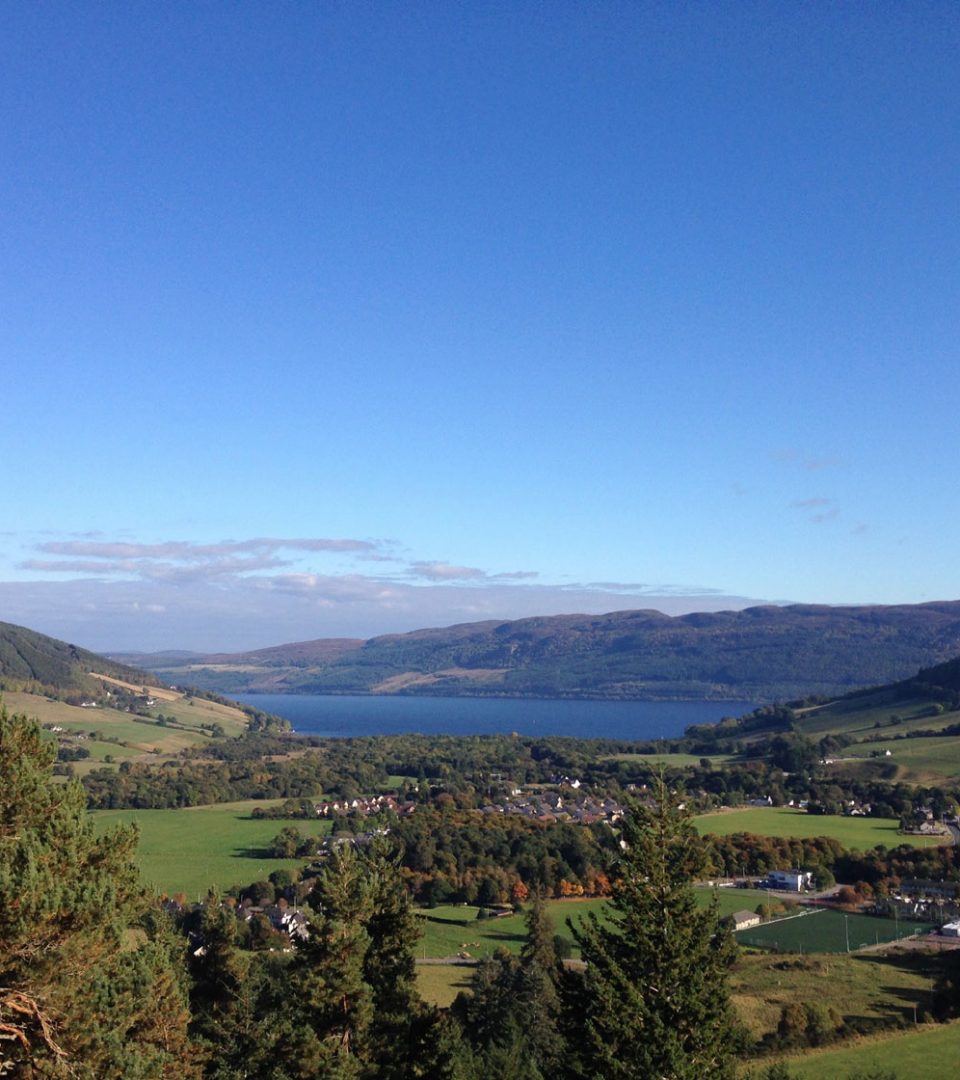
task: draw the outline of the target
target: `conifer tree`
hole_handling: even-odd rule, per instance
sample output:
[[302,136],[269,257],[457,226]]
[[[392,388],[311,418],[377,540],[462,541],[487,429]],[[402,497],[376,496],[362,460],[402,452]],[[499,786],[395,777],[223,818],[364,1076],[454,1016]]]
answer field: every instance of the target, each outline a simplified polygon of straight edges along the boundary
[[624,820],[622,852],[613,887],[609,922],[602,924],[594,914],[572,928],[587,965],[581,993],[577,1043],[581,1048],[582,1075],[610,1080],[702,1080],[703,1076],[718,1080],[733,1076],[731,1059],[734,1031],[725,978],[735,954],[730,932],[720,926],[715,905],[699,910],[691,885],[704,866],[703,848],[688,817],[662,780],[654,785],[652,806],[634,805]]
[[299,947],[289,976],[290,1000],[296,1010],[294,1028],[281,1053],[285,1055],[287,1074],[293,1077],[321,1077],[340,1080],[415,1080],[420,1077],[455,1078],[465,1074],[459,1061],[466,1057],[455,1034],[434,1009],[422,1002],[416,987],[413,947],[420,932],[396,861],[378,844],[363,852],[345,843],[330,857],[309,898],[315,913],[307,943]]
[[373,1014],[372,992],[364,977],[364,963],[370,940],[366,927],[371,911],[371,892],[359,857],[351,845],[343,844],[332,854],[309,899],[315,910],[307,943],[299,948],[291,979],[291,988],[303,1026],[293,1052],[291,1075],[309,1077],[320,1075],[336,1080],[352,1080],[361,1076],[367,1048],[366,1041]]
[[[55,785],[52,775],[55,745],[43,741],[37,722],[0,710],[0,1068],[22,1077],[67,1076],[92,1080],[123,1077],[132,1080],[167,1077],[188,1078],[198,1075],[196,1060],[187,1036],[188,1013],[179,944],[162,921],[151,920],[133,859],[137,831],[124,827],[97,838],[85,810],[85,796],[79,784]],[[134,945],[127,932],[137,925],[141,941]]]
[[560,1028],[561,1006],[560,984],[562,976],[562,966],[556,950],[553,925],[547,913],[541,893],[537,891],[526,917],[527,938],[521,950],[516,988],[516,1007],[530,1058],[544,1076],[556,1075],[564,1055],[565,1041]]

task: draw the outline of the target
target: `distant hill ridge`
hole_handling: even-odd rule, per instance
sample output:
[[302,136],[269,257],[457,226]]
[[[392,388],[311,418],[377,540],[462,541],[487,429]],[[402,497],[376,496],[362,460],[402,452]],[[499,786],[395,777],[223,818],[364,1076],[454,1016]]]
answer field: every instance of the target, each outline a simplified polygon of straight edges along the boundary
[[491,620],[375,637],[369,640],[321,639],[238,653],[187,657],[123,655],[171,681],[226,692],[427,694],[660,699],[776,700],[815,694],[829,695],[900,680],[960,654],[960,600],[915,605],[833,607],[824,605],[757,606],[743,610],[669,616],[655,610],[630,610],[598,615],[544,616],[511,621]]
[[99,681],[90,677],[92,671],[125,681],[151,685],[158,685],[157,676],[18,625],[0,622],[0,689],[58,693],[71,692],[94,692],[99,685]]

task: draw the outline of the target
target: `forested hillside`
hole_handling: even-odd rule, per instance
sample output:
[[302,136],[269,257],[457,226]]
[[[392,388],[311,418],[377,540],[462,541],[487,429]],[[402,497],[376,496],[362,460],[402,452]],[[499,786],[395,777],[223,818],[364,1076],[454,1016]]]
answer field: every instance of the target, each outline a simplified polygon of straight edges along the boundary
[[157,685],[157,678],[138,669],[116,662],[73,645],[14,624],[0,623],[0,689],[59,693],[92,691],[98,683],[89,677],[91,671],[118,679],[142,684]]
[[918,605],[847,607],[799,605],[671,616],[649,610],[483,622],[378,637],[359,644],[341,639],[304,642],[241,654],[182,658],[138,656],[136,661],[162,675],[163,680],[229,692],[461,694],[520,696],[567,696],[661,700],[714,698],[765,701],[811,695],[836,695],[861,687],[893,682],[960,653],[960,601]]

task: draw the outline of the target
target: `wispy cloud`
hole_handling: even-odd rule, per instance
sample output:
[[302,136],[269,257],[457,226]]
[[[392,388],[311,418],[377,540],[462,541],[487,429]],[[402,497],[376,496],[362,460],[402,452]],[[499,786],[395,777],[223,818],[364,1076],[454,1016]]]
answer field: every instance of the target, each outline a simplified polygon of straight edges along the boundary
[[375,541],[352,539],[305,538],[284,539],[276,538],[254,538],[240,541],[224,541],[212,544],[200,544],[188,541],[166,541],[159,543],[106,542],[98,541],[49,541],[38,545],[38,550],[47,554],[82,556],[105,559],[148,559],[167,558],[182,561],[196,561],[233,554],[274,552],[284,550],[311,552],[366,553],[375,551],[379,545]]
[[96,649],[181,647],[215,651],[327,636],[364,636],[474,620],[576,612],[596,613],[631,607],[654,608],[671,614],[745,606],[752,601],[713,590],[634,582],[544,583],[538,571],[486,569],[439,559],[412,560],[395,541],[312,538],[256,538],[204,543],[182,540],[142,542],[133,539],[59,537],[38,542],[19,567],[37,576],[34,581],[0,582],[0,607],[4,617]]
[[814,524],[824,524],[834,521],[839,517],[840,511],[831,498],[821,497],[812,497],[804,499],[795,500],[790,503],[790,507],[804,511],[815,511],[808,514],[808,520]]
[[474,567],[460,566],[442,562],[429,562],[422,561],[412,563],[409,568],[409,572],[412,576],[432,581],[479,580],[488,576],[484,570]]

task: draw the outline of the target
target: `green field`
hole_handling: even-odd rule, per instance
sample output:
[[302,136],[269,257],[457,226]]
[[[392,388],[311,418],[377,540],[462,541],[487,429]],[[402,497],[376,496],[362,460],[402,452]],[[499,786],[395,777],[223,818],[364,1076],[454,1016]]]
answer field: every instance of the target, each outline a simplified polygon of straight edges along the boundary
[[830,733],[842,733],[856,738],[875,733],[877,723],[883,728],[889,727],[894,716],[900,717],[901,724],[890,729],[900,734],[921,727],[940,727],[951,722],[946,714],[936,718],[924,715],[931,707],[928,699],[895,700],[887,690],[876,693],[838,701],[825,706],[801,712],[798,728],[805,736],[818,738]]
[[721,836],[742,833],[800,839],[821,836],[834,837],[850,850],[868,850],[881,844],[892,847],[902,844],[927,847],[935,842],[931,838],[902,836],[897,833],[898,822],[894,819],[815,815],[787,807],[762,807],[727,811],[694,817],[694,823],[701,835],[711,834]]
[[904,1033],[858,1040],[854,1043],[782,1059],[790,1072],[791,1080],[831,1080],[874,1070],[894,1073],[899,1080],[942,1080],[960,1071],[960,1022],[942,1025],[923,1025]]
[[[442,905],[435,908],[418,910],[422,923],[423,935],[416,947],[417,957],[449,957],[466,951],[473,959],[494,952],[499,946],[517,954],[525,941],[525,914],[520,914],[484,919],[477,919],[478,907],[465,905]],[[566,940],[571,949],[575,953],[573,938],[565,922],[568,917],[575,919],[591,910],[601,913],[607,902],[601,899],[585,900],[548,900],[546,904],[547,912],[554,925],[555,933]]]
[[740,931],[735,935],[739,944],[782,952],[823,953],[841,953],[900,939],[932,929],[931,923],[905,920],[895,920],[858,914],[846,914],[828,909],[804,908],[803,913]]
[[[442,905],[437,907],[418,910],[424,933],[416,948],[417,957],[436,958],[454,956],[461,952],[468,952],[472,958],[478,958],[502,946],[515,953],[519,951],[525,939],[525,915],[520,914],[484,919],[477,919],[478,907],[465,905]],[[566,921],[570,917],[574,922],[591,910],[602,918],[608,902],[603,899],[546,901],[547,912],[554,925],[555,933],[566,941],[573,956],[579,955]],[[718,911],[721,918],[743,909],[752,910],[760,903],[770,900],[768,894],[763,890],[717,889]],[[709,905],[714,895],[714,889],[702,888],[696,890],[697,903],[703,906]]]
[[137,859],[145,883],[160,892],[169,894],[184,892],[191,900],[204,896],[210,885],[221,889],[265,879],[274,870],[281,868],[293,869],[304,865],[304,859],[272,859],[265,855],[264,848],[284,826],[292,824],[305,834],[320,836],[330,830],[330,821],[293,821],[250,818],[252,807],[271,805],[271,799],[167,810],[108,810],[90,812],[97,830],[101,832],[118,823],[135,822],[141,831]]
[[632,753],[618,753],[604,756],[598,760],[634,762],[648,762],[652,764],[680,768],[698,766],[702,760],[707,760],[713,766],[725,764],[735,759],[734,755],[723,754],[705,755],[698,755],[683,753],[650,753],[646,754]]
[[846,748],[837,755],[837,760],[861,759],[876,760],[867,756],[873,753],[883,754],[888,749],[892,756],[881,760],[898,765],[898,779],[916,783],[932,782],[942,778],[955,779],[960,776],[960,737],[951,736],[887,739],[881,742],[860,743]]
[[[110,708],[83,708],[39,695],[7,691],[1,696],[9,712],[26,714],[43,724],[58,725],[70,733],[97,734],[99,738],[86,738],[81,745],[90,752],[90,759],[73,763],[75,773],[80,774],[103,765],[106,756],[111,755],[118,761],[137,756],[153,762],[160,755],[171,754],[209,740],[211,736],[201,725],[219,723],[227,735],[237,736],[248,728],[247,718],[239,709],[198,698],[188,698],[176,692],[157,688],[150,688],[157,698],[150,717],[136,717],[129,713]],[[160,713],[175,720],[174,726],[161,726],[155,720]]]
[[449,1007],[460,991],[469,989],[470,983],[474,970],[473,966],[459,965],[418,964],[416,969],[418,988],[425,1001],[442,1008]]

